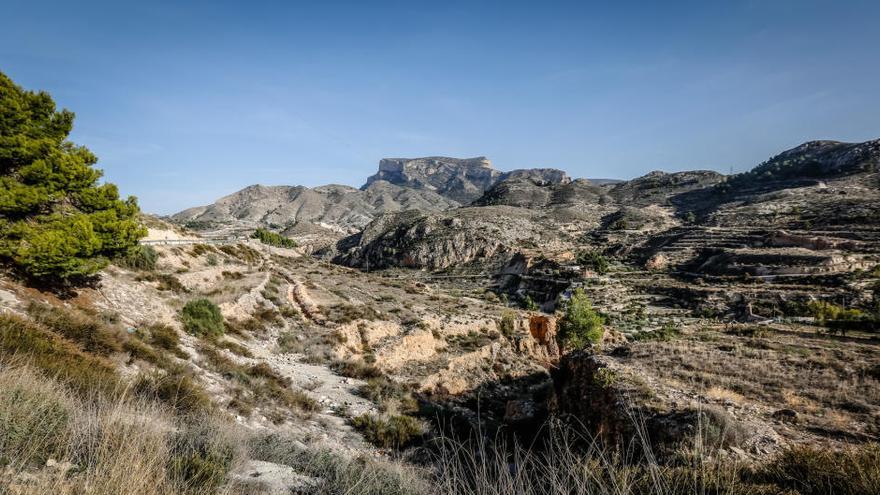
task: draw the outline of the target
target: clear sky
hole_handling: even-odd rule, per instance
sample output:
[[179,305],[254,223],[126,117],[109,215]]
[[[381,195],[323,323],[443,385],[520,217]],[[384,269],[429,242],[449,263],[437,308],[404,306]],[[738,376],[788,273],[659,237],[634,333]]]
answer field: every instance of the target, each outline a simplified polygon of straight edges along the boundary
[[48,90],[60,105],[77,112],[73,140],[92,149],[101,159],[99,165],[124,193],[138,196],[145,210],[164,214],[208,202],[250,184],[362,184],[382,157],[441,155],[464,157],[487,155],[497,168],[558,167],[577,177],[633,178],[649,171],[703,168],[744,171],[777,152],[812,139],[859,141],[880,137],[880,1],[753,0],[617,2],[338,1],[79,1],[1,0],[0,69],[26,88]]

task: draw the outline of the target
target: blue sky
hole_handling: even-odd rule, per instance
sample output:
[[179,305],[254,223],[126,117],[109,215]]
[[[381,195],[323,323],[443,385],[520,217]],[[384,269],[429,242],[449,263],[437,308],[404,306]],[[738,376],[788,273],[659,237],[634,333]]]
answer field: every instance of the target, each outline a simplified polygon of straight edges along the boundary
[[72,139],[97,153],[108,180],[118,183],[123,193],[137,195],[144,210],[165,214],[208,202],[250,184],[362,184],[382,157],[441,155],[464,157],[485,155],[499,168],[558,167],[577,177],[631,178],[656,169],[668,171],[699,168],[744,171],[777,152],[815,138],[860,141],[880,137],[879,2],[794,0],[669,2],[495,2],[419,1],[203,2],[167,1],[57,2],[1,0],[4,19],[0,37],[0,69],[26,88],[48,90],[60,105],[78,114]]

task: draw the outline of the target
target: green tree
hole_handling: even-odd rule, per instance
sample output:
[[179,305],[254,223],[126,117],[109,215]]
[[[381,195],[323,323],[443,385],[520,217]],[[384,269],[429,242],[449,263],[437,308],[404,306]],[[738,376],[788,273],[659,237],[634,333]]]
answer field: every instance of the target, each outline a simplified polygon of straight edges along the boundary
[[38,279],[66,282],[93,274],[105,266],[110,258],[127,254],[147,232],[139,221],[139,211],[135,198],[120,200],[116,185],[108,183],[98,184],[103,172],[92,167],[98,160],[90,151],[67,140],[73,124],[74,114],[67,110],[57,111],[54,102],[47,93],[27,91],[18,86],[4,74],[0,72],[0,260],[8,263],[26,275]]
[[574,350],[583,348],[590,344],[597,344],[602,338],[604,331],[602,317],[592,308],[592,304],[582,289],[578,288],[574,292],[566,308],[564,317],[560,320],[558,338],[563,347]]

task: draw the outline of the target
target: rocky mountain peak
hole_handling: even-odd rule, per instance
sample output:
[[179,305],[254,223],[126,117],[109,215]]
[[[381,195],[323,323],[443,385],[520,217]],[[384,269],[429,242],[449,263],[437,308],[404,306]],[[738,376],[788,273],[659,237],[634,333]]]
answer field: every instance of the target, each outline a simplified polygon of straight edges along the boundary
[[463,159],[446,157],[426,157],[422,158],[385,158],[380,161],[378,172],[369,178],[362,189],[366,189],[372,182],[383,180],[398,186],[430,190],[460,203],[469,203],[480,197],[484,191],[496,182],[502,173],[492,167],[491,161],[484,157],[479,157]]

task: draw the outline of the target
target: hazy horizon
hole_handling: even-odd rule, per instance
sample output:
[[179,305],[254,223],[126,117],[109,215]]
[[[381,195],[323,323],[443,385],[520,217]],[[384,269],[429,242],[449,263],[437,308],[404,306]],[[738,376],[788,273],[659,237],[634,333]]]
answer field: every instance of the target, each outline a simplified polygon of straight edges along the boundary
[[251,184],[316,186],[331,183],[359,186],[375,171],[381,158],[396,156],[487,156],[499,170],[542,167],[560,168],[573,177],[628,179],[656,170],[706,169],[742,172],[783,150],[817,138],[856,142],[880,137],[875,34],[879,3],[864,1],[738,1],[715,5],[702,2],[599,4],[576,2],[523,3],[519,2],[372,3],[228,2],[158,2],[124,5],[113,2],[30,2],[6,1],[7,27],[0,35],[0,69],[27,89],[48,91],[59,105],[78,114],[72,140],[95,151],[108,180],[118,184],[122,193],[138,196],[144,211],[165,214],[208,203]]

